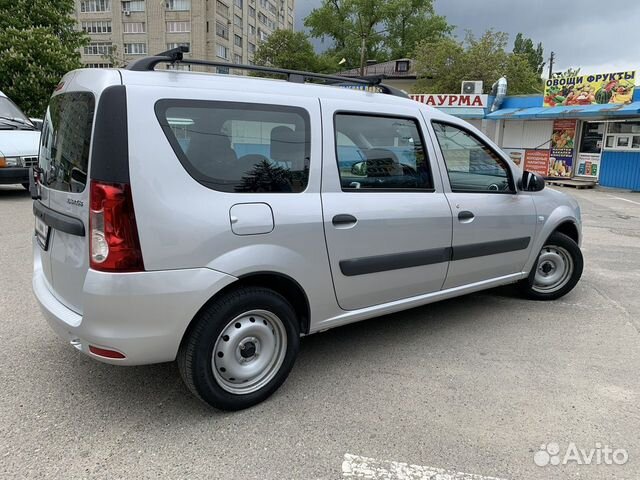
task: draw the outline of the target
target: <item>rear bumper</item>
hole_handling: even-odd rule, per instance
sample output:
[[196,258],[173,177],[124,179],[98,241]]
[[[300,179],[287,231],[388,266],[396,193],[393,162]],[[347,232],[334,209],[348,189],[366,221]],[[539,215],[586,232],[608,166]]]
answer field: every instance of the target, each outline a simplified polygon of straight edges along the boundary
[[21,184],[29,182],[29,168],[21,167],[5,167],[0,169],[0,184]]
[[[174,361],[184,333],[196,313],[216,292],[235,281],[234,277],[207,268],[119,274],[105,273],[89,270],[84,283],[83,294],[83,313],[79,314],[65,306],[55,295],[42,270],[39,250],[35,250],[33,289],[42,311],[51,328],[63,339],[85,354],[106,363],[122,365],[136,365]],[[89,345],[121,352],[127,358],[121,359],[106,358],[89,352]]]

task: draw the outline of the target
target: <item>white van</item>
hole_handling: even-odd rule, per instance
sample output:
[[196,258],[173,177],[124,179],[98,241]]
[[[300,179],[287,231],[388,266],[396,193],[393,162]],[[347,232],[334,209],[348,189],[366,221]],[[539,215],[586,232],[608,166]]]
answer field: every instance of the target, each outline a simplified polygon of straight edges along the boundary
[[29,189],[29,167],[37,165],[40,132],[30,119],[0,90],[0,184],[22,184],[25,188]]

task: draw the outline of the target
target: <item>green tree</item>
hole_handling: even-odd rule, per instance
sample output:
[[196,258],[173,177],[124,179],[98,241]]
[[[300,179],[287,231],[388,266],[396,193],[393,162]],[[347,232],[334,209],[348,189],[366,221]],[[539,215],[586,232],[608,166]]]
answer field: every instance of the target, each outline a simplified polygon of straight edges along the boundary
[[62,76],[68,71],[81,67],[79,50],[89,39],[84,33],[76,31],[76,25],[71,15],[74,11],[74,0],[0,0],[0,89],[14,100],[28,115],[35,116],[43,115],[50,96]]
[[259,45],[254,56],[254,62],[258,65],[266,65],[281,68],[308,71],[324,71],[328,66],[325,60],[321,60],[314,50],[313,46],[304,32],[294,32],[290,30],[276,30],[271,34],[267,40]]
[[416,45],[422,41],[433,41],[450,36],[455,27],[449,24],[444,16],[436,15],[431,1],[419,0],[398,0],[395,13],[386,22],[385,46],[388,50],[390,59],[408,58],[413,56]]
[[508,81],[508,92],[516,94],[534,93],[541,91],[541,81],[539,75],[531,67],[526,56],[505,52],[509,36],[505,33],[489,30],[480,37],[476,37],[468,31],[463,43],[447,37],[432,41],[426,41],[419,43],[416,49],[416,68],[419,79],[416,86],[416,92],[452,93],[459,92],[462,80],[483,80],[485,92],[489,91],[494,82],[506,74]]
[[517,33],[514,43],[513,53],[516,54],[524,55],[532,70],[536,72],[540,76],[542,73],[545,65],[544,58],[544,50],[541,42],[534,47],[532,39],[524,37],[523,33]]
[[436,15],[433,11],[433,0],[323,0],[322,5],[312,11],[305,20],[305,24],[310,30],[312,36],[318,38],[330,38],[334,46],[328,51],[340,58],[346,58],[348,66],[360,66],[363,70],[366,59],[372,59],[380,61],[389,59],[392,55],[397,58],[410,55],[418,40],[426,39],[430,40],[448,35],[452,30],[444,18]]

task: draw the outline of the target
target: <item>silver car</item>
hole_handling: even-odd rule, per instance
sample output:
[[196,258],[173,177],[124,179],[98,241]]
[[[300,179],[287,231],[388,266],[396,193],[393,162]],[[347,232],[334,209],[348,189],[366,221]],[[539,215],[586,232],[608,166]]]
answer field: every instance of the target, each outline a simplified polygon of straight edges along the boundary
[[44,122],[39,157],[33,188],[35,221],[33,290],[51,327],[75,348],[95,359],[120,366],[177,361],[185,383],[194,394],[217,409],[243,409],[264,400],[284,382],[293,365],[303,335],[506,284],[516,283],[528,299],[555,300],[572,290],[582,274],[580,210],[575,200],[544,187],[544,179],[517,168],[484,134],[463,121],[406,98],[384,85],[364,89],[295,82],[306,75],[287,73],[291,81],[153,69],[163,56],[142,60],[122,70],[77,70],[66,75],[52,97]]

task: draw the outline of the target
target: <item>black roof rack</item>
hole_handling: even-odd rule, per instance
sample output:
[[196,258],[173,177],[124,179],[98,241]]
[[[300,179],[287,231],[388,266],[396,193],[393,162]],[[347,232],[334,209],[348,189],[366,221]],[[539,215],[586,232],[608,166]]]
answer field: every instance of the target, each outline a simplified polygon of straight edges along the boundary
[[369,87],[373,87],[386,94],[407,98],[407,94],[398,89],[382,83],[382,77],[353,78],[335,75],[331,75],[255,65],[233,64],[226,62],[221,62],[191,59],[184,59],[184,53],[189,53],[189,48],[185,46],[180,46],[155,55],[139,59],[127,65],[125,69],[133,71],[153,71],[158,63],[180,63],[190,65],[212,66],[267,73],[285,75],[288,82],[304,83],[306,79],[322,80],[333,85],[365,90]]

